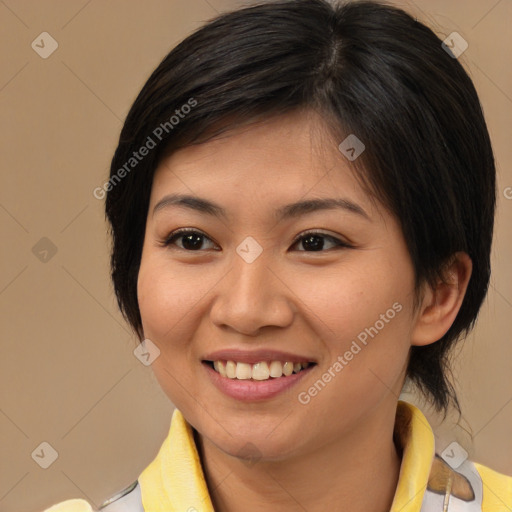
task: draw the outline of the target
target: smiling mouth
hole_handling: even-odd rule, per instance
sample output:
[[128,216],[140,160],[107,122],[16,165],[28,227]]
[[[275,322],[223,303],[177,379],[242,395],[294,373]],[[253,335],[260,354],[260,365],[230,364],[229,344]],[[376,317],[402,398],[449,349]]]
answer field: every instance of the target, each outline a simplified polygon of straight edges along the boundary
[[262,381],[280,378],[289,376],[295,373],[297,373],[317,364],[313,362],[307,362],[295,363],[287,361],[262,361],[252,364],[228,360],[210,361],[206,360],[202,362],[209,366],[223,377],[235,380],[245,380]]

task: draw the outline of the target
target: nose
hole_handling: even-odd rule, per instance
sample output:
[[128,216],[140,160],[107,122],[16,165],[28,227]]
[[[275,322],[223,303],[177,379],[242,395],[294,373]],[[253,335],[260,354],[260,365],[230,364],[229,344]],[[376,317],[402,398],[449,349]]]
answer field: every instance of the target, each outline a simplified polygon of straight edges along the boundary
[[279,269],[271,267],[271,262],[262,255],[250,263],[235,254],[231,270],[219,284],[216,297],[209,315],[213,323],[224,330],[228,329],[249,336],[257,336],[264,327],[287,327],[292,323],[295,312],[292,292],[283,277],[279,275]]

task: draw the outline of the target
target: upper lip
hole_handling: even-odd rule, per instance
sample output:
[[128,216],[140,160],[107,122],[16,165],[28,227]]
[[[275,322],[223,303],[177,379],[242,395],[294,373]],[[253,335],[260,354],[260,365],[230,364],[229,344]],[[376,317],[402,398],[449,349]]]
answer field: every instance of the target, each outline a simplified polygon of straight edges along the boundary
[[223,349],[208,354],[203,357],[202,360],[211,361],[231,360],[232,361],[253,364],[263,361],[276,361],[297,363],[306,362],[316,362],[313,358],[306,356],[280,351],[269,349],[251,350],[229,349]]

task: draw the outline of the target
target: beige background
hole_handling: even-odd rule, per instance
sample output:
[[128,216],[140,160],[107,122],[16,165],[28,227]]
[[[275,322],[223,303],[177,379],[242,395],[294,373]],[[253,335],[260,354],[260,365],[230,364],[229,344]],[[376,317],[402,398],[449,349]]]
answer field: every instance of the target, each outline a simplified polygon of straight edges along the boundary
[[[108,253],[102,202],[92,197],[94,188],[103,184],[123,119],[136,95],[154,67],[177,42],[216,13],[242,4],[233,0],[88,1],[84,0],[0,0],[0,59],[1,158],[0,223],[2,230],[0,281],[1,334],[0,385],[0,512],[37,511],[65,498],[82,497],[96,505],[136,479],[156,453],[168,429],[172,406],[161,392],[151,372],[132,355],[136,342],[118,313],[108,277]],[[510,333],[512,310],[512,198],[512,170],[511,126],[512,100],[511,34],[512,4],[511,0],[419,0],[396,2],[432,27],[442,38],[457,30],[470,44],[461,58],[480,94],[495,148],[499,176],[497,232],[494,248],[492,285],[477,327],[457,358],[458,388],[464,412],[464,428],[471,426],[474,440],[449,420],[436,432],[441,450],[455,439],[468,450],[471,458],[512,476],[512,346]],[[57,51],[44,60],[30,46],[40,33],[47,32],[59,43]],[[58,453],[58,459],[45,471],[30,456],[42,442],[48,442]]]

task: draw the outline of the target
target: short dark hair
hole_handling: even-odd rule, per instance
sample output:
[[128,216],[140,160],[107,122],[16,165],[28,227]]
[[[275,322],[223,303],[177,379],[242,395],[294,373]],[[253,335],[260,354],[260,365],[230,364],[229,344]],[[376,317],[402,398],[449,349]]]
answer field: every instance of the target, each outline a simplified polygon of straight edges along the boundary
[[[197,143],[244,124],[301,109],[318,111],[338,142],[353,132],[367,147],[354,163],[359,177],[399,222],[415,269],[416,293],[424,283],[432,284],[443,277],[443,268],[456,251],[466,251],[473,263],[472,275],[459,313],[447,333],[433,345],[412,346],[406,374],[438,410],[446,411],[451,403],[461,410],[449,375],[449,348],[472,328],[488,289],[496,194],[494,157],[482,109],[473,83],[455,56],[447,51],[433,31],[399,8],[371,1],[332,4],[325,0],[282,0],[255,5],[218,16],[178,44],[149,77],[129,111],[111,164],[106,210],[112,233],[111,273],[119,308],[141,340],[143,335],[137,296],[137,282],[153,175],[162,157],[178,148]],[[157,146],[135,161],[134,152],[151,143]]]

